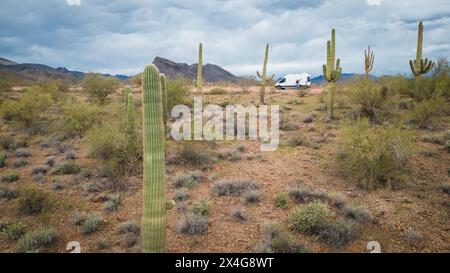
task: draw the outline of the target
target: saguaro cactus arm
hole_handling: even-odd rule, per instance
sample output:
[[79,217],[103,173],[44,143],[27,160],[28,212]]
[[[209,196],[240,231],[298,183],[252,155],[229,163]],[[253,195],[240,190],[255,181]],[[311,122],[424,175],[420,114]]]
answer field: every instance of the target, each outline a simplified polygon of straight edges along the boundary
[[335,29],[333,29],[332,32],[332,39],[327,41],[327,64],[323,66],[323,75],[325,80],[329,82],[335,82],[339,79],[341,75],[342,69],[340,66],[340,59],[337,59],[335,64],[335,50],[336,46],[335,33]]
[[165,252],[166,207],[165,186],[164,180],[165,176],[164,136],[163,135],[164,129],[163,122],[162,99],[160,83],[159,70],[155,65],[151,64],[145,68],[143,78],[143,138],[144,160],[143,189],[142,239],[142,252]]
[[412,73],[416,76],[420,76],[420,75],[428,73],[433,68],[434,64],[432,61],[428,60],[428,58],[422,59],[423,36],[423,25],[422,21],[419,22],[418,33],[418,37],[417,46],[416,57],[415,61],[411,60],[409,62]]

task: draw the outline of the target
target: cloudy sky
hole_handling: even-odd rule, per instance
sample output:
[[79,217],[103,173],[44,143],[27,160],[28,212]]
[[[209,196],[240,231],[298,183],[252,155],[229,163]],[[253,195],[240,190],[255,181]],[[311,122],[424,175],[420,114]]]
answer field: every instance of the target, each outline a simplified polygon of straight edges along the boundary
[[71,70],[90,71],[106,73],[131,75],[140,72],[146,64],[151,63],[156,55],[179,62],[196,63],[198,42],[203,42],[204,62],[218,64],[236,75],[253,74],[261,67],[265,44],[270,42],[269,72],[279,75],[286,73],[308,72],[314,75],[319,75],[326,56],[326,42],[329,38],[331,28],[335,27],[337,32],[337,55],[341,60],[344,72],[363,73],[364,48],[371,44],[376,54],[374,74],[409,73],[408,60],[415,57],[418,20],[423,20],[425,26],[424,55],[431,58],[450,55],[450,0],[307,0],[301,1],[263,0],[120,0],[81,0],[81,5],[68,5],[78,0],[0,0],[0,56],[17,62],[42,63],[55,67],[64,66]]

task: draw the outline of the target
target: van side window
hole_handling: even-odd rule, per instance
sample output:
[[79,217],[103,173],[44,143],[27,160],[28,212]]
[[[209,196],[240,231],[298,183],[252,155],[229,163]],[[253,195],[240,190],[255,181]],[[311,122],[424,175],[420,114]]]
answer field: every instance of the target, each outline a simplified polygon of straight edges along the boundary
[[307,78],[308,83],[309,82],[311,81],[311,77],[309,75]]

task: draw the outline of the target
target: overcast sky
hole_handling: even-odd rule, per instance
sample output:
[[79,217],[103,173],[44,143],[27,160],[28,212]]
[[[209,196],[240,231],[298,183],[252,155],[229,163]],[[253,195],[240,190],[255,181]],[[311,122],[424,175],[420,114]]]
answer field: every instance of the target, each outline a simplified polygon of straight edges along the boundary
[[139,72],[158,55],[179,62],[196,63],[198,42],[203,42],[204,62],[217,64],[237,75],[252,74],[261,69],[265,43],[270,42],[269,72],[279,75],[286,73],[309,72],[315,76],[320,74],[326,57],[326,42],[330,35],[331,28],[335,27],[337,32],[337,48],[336,56],[340,58],[344,72],[363,73],[364,48],[370,44],[376,53],[374,71],[377,75],[388,73],[409,73],[408,60],[415,57],[418,21],[423,19],[425,28],[424,39],[424,56],[435,59],[439,56],[448,56],[450,52],[450,0],[308,0],[304,1],[260,0],[120,0],[81,0],[81,5],[68,5],[77,0],[0,0],[0,56],[17,62],[40,63],[55,67],[64,66],[71,70],[90,71],[106,73],[131,75]]

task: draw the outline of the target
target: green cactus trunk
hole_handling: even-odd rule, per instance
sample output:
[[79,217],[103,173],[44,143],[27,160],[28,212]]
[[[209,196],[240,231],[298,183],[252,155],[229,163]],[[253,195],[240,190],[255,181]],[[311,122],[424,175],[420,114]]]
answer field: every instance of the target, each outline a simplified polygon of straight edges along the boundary
[[200,43],[199,46],[198,66],[197,81],[196,83],[197,87],[197,91],[200,93],[202,93],[202,70],[203,66],[202,57],[202,43]]
[[137,144],[136,126],[135,115],[135,110],[134,99],[133,94],[129,93],[127,101],[128,101],[127,110],[127,116],[126,137],[126,148],[129,153],[132,153],[136,152]]
[[125,86],[124,91],[124,99],[125,107],[129,106],[128,105],[128,96],[131,92],[131,90],[130,86]]
[[[328,81],[328,90],[329,96],[328,107],[328,113],[330,118],[334,118],[334,109],[335,87],[335,82],[339,80],[342,72],[342,68],[340,66],[340,59],[335,60],[336,39],[335,38],[335,29],[332,29],[332,36],[331,41],[327,41],[327,64],[323,66],[323,75],[325,80]],[[335,64],[336,61],[336,66]]]
[[143,195],[142,234],[142,251],[146,253],[160,253],[165,251],[166,219],[165,175],[164,135],[162,100],[159,71],[157,67],[152,64],[145,68],[143,76],[143,136],[144,160],[143,189]]
[[429,58],[422,59],[423,36],[423,30],[424,30],[422,21],[419,22],[418,32],[417,49],[416,54],[416,58],[414,61],[412,60],[409,61],[411,70],[413,74],[414,74],[416,78],[431,71],[434,65],[434,63],[430,60],[427,59]]
[[166,83],[166,77],[165,75],[161,73],[160,76],[160,81],[162,94],[163,104],[163,122],[165,130],[164,132],[167,133],[167,123],[169,115],[168,102],[168,97]]
[[264,58],[263,63],[263,67],[262,74],[257,71],[257,76],[262,79],[261,80],[260,99],[261,104],[264,104],[265,102],[265,90],[267,83],[273,79],[275,75],[273,75],[269,80],[267,77],[267,68],[269,49],[269,44],[267,44],[265,50]]

